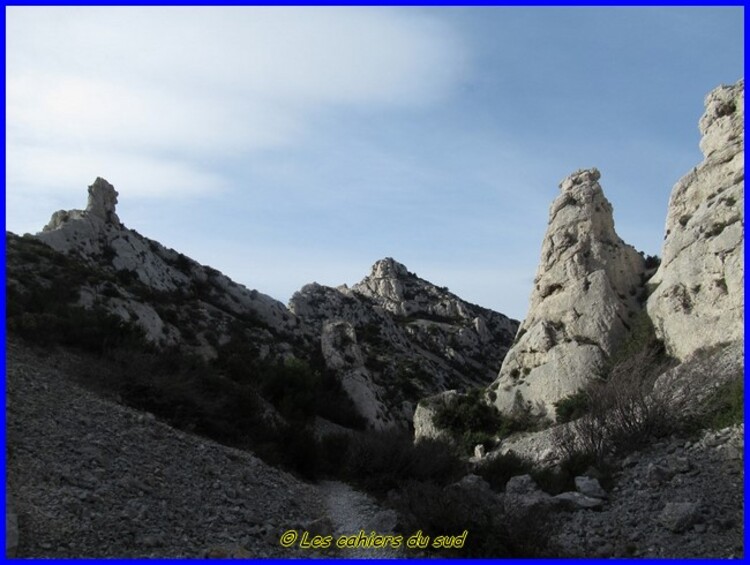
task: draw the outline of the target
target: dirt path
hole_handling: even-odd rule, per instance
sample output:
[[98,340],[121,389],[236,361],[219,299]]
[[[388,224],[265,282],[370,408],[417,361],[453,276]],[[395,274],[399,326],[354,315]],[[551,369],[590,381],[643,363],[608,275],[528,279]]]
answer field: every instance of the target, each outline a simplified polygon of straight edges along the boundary
[[[394,511],[384,509],[370,496],[354,489],[347,484],[335,481],[325,481],[320,484],[320,494],[324,504],[326,513],[333,526],[334,538],[338,539],[342,536],[357,536],[364,530],[364,536],[369,536],[373,532],[379,535],[394,535],[397,517]],[[391,547],[381,548],[363,548],[345,548],[340,550],[340,556],[356,558],[387,558],[404,557],[403,551]]]

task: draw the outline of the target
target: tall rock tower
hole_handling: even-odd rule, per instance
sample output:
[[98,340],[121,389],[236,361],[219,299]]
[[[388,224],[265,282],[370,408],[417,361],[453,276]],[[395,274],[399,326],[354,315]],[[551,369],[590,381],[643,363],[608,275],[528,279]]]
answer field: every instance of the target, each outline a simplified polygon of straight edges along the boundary
[[699,144],[705,159],[674,186],[670,197],[662,262],[657,272],[648,283],[653,291],[646,304],[657,332],[671,355],[683,360],[698,349],[742,339],[744,327],[743,309],[744,305],[744,79],[731,86],[721,86],[710,93],[705,100],[706,110],[699,123],[702,138]]
[[553,202],[528,314],[519,329],[516,340],[505,358],[497,379],[490,388],[490,397],[502,412],[511,412],[520,405],[555,418],[554,403],[584,386],[589,380],[601,374],[606,360],[625,336],[641,308],[638,301],[644,270],[644,260],[634,248],[624,243],[615,232],[611,205],[604,195],[599,183],[600,173],[596,168],[576,171],[560,184],[562,194]]

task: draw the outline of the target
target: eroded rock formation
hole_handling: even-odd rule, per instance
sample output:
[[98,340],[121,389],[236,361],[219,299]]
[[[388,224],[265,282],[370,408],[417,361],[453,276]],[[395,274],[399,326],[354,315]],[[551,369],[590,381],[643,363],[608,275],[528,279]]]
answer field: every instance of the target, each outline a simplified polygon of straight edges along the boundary
[[461,389],[487,385],[496,374],[517,327],[517,322],[499,313],[465,302],[445,288],[436,286],[420,278],[391,257],[375,262],[369,275],[351,288],[345,285],[333,288],[313,283],[305,286],[292,297],[289,310],[305,322],[305,330],[312,336],[320,335],[327,366],[338,373],[338,377],[373,428],[410,424],[418,400],[449,389]]
[[591,379],[601,374],[605,362],[625,336],[641,308],[638,301],[644,270],[644,259],[634,248],[624,243],[615,232],[611,205],[605,197],[599,182],[600,174],[597,169],[576,171],[560,184],[561,194],[552,204],[549,223],[531,297],[529,311],[490,391],[490,397],[502,412],[529,407],[554,419],[554,402],[577,391]]
[[652,292],[646,305],[659,337],[663,339],[670,354],[682,360],[699,349],[743,338],[744,326],[744,267],[743,262],[744,240],[744,79],[731,86],[721,86],[710,93],[705,100],[706,110],[700,121],[701,147],[705,160],[675,185],[670,198],[661,266],[648,284]]

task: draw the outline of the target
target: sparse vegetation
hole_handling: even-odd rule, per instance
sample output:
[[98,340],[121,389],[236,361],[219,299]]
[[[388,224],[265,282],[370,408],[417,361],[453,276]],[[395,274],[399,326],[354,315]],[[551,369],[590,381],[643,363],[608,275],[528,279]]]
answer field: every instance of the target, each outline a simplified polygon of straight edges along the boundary
[[738,378],[729,381],[717,387],[704,403],[702,412],[703,417],[692,424],[701,429],[721,429],[730,426],[739,424],[744,421],[744,381]]
[[388,430],[378,432],[374,431],[359,435],[349,445],[344,458],[339,454],[335,456],[340,468],[338,475],[351,481],[368,491],[382,497],[391,490],[399,487],[409,480],[445,485],[459,479],[465,472],[464,464],[450,445],[439,440],[424,440],[415,444],[410,433],[404,430]]
[[656,255],[647,255],[645,258],[645,267],[647,270],[659,268],[661,262],[661,258]]
[[[662,342],[656,336],[655,329],[651,320],[646,311],[641,311],[630,324],[630,333],[620,346],[613,352],[605,369],[605,375],[609,374],[617,365],[627,361],[631,357],[639,355],[646,351],[650,351],[649,356],[655,356],[658,362],[649,373],[653,376],[653,370],[660,370],[663,363],[671,361],[667,358]],[[639,367],[643,369],[647,367]]]
[[611,455],[624,454],[635,450],[654,437],[661,437],[673,432],[676,419],[670,416],[666,397],[652,393],[653,379],[669,367],[669,363],[658,348],[651,346],[634,352],[614,365],[607,378],[591,382],[573,403],[575,408],[585,406],[586,410],[583,416],[577,419],[568,427],[560,426],[558,442],[567,458],[583,458],[599,466],[604,466]]
[[471,452],[476,444],[490,442],[493,436],[499,432],[504,423],[503,419],[496,407],[485,402],[481,399],[482,390],[474,389],[452,402],[447,402],[438,408],[434,417],[434,422],[437,427],[450,432],[452,436],[458,438],[466,452]]
[[424,551],[428,556],[443,557],[487,557],[500,558],[549,556],[552,552],[548,544],[549,529],[546,525],[547,516],[537,513],[525,514],[522,520],[496,501],[484,497],[483,493],[453,485],[446,487],[430,482],[409,481],[401,485],[392,498],[393,504],[400,516],[399,530],[406,535],[421,530],[433,540],[437,536],[455,536],[468,531],[464,546],[461,550],[428,548]]
[[501,439],[517,432],[538,429],[543,423],[543,419],[532,415],[527,405],[521,405],[516,408],[511,415],[502,415],[495,406],[486,402],[483,398],[483,389],[473,389],[451,402],[446,403],[437,409],[433,421],[437,427],[448,432],[453,439],[460,445],[463,452],[468,454],[472,453],[476,445],[482,444],[489,448],[497,439]]
[[557,423],[563,423],[580,418],[590,410],[590,400],[589,396],[585,390],[580,390],[569,395],[554,403],[556,411]]
[[532,472],[533,468],[532,462],[524,459],[512,452],[506,454],[494,457],[477,468],[477,473],[495,490],[499,492],[503,492],[507,483],[513,476],[526,474]]

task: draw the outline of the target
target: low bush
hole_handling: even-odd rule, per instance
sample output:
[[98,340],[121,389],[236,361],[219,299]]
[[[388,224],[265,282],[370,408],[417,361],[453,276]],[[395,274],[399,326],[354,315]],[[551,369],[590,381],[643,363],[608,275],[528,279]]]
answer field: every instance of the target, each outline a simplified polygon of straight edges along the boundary
[[701,411],[702,416],[697,423],[700,428],[719,429],[742,423],[744,419],[744,380],[740,378],[728,381],[718,386],[706,400]]
[[549,529],[546,522],[548,517],[540,513],[532,513],[519,517],[508,511],[498,499],[487,497],[485,492],[456,485],[444,487],[431,482],[409,481],[400,486],[388,499],[399,515],[399,530],[406,537],[420,530],[432,540],[439,536],[458,536],[467,531],[463,548],[439,549],[428,547],[416,556],[488,558],[539,557],[549,556],[553,553],[548,543]]
[[464,470],[464,465],[451,446],[443,442],[435,440],[423,440],[415,444],[410,433],[399,430],[389,430],[362,433],[352,440],[344,457],[341,475],[345,478],[352,481],[371,493],[381,496],[392,489],[397,488],[407,480],[432,481],[438,484],[446,484],[459,478]]
[[522,458],[514,453],[510,452],[493,458],[479,466],[476,471],[483,479],[487,481],[494,490],[499,491],[504,491],[506,485],[511,477],[531,473],[533,469],[533,464],[529,461]]
[[437,409],[433,420],[435,425],[440,429],[448,431],[454,437],[460,440],[462,446],[466,452],[471,452],[477,443],[483,443],[499,432],[503,423],[503,419],[496,407],[485,402],[482,398],[480,389],[473,389],[466,394],[442,405]]
[[558,428],[558,443],[565,457],[580,457],[589,458],[598,466],[604,465],[608,456],[628,453],[637,449],[655,437],[661,437],[675,431],[678,419],[671,415],[666,396],[652,393],[653,379],[669,366],[658,347],[647,347],[627,357],[614,366],[607,379],[591,382],[584,390],[588,403],[588,412],[570,424]]
[[556,418],[558,423],[565,423],[579,418],[586,414],[590,409],[590,400],[589,396],[585,390],[580,390],[554,403],[556,411]]

